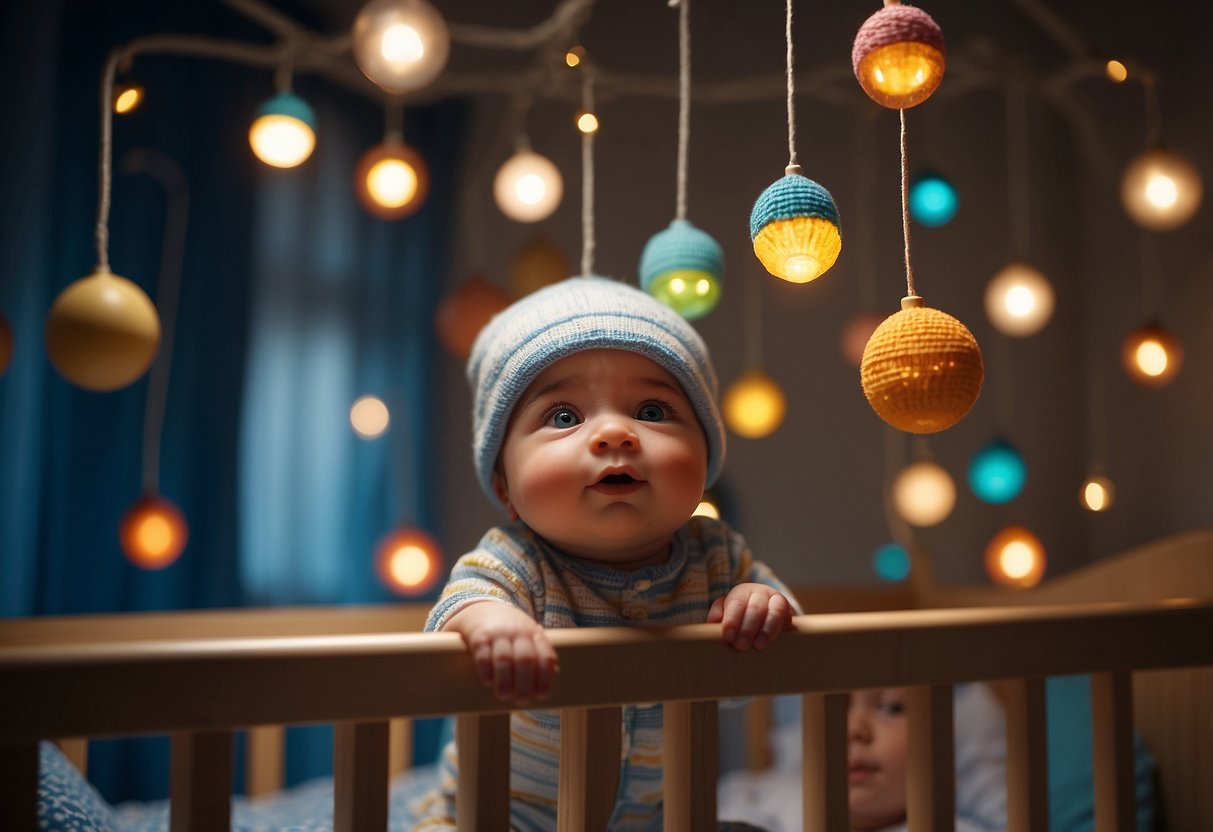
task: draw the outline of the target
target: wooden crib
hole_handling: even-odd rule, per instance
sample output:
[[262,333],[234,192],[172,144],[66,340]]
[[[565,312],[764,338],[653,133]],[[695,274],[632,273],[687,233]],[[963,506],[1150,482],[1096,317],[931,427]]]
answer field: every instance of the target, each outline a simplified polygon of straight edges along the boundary
[[[831,611],[799,617],[791,631],[763,652],[738,653],[723,645],[715,624],[652,630],[611,628],[551,632],[563,668],[546,706],[562,709],[559,820],[561,830],[602,830],[612,805],[618,774],[620,705],[639,702],[665,702],[665,827],[670,830],[714,829],[717,768],[717,700],[758,696],[755,724],[762,730],[762,696],[803,694],[805,829],[846,829],[846,689],[910,685],[909,829],[953,827],[951,685],[970,680],[998,680],[1007,708],[1009,830],[1046,828],[1044,677],[1091,673],[1097,825],[1100,830],[1130,830],[1134,823],[1132,732],[1136,725],[1158,758],[1165,815],[1171,830],[1213,829],[1213,793],[1206,774],[1213,747],[1213,530],[1179,536],[1091,566],[1027,593],[919,585],[882,592],[820,589],[799,593],[807,609]],[[334,723],[334,827],[340,831],[384,829],[394,719],[455,714],[461,762],[459,817],[461,830],[508,829],[508,713],[476,679],[458,635],[417,633],[425,611],[407,605],[396,607],[170,613],[7,620],[0,624],[0,829],[35,829],[39,740],[168,732],[172,735],[171,826],[173,830],[220,830],[228,828],[234,732],[250,726]]]

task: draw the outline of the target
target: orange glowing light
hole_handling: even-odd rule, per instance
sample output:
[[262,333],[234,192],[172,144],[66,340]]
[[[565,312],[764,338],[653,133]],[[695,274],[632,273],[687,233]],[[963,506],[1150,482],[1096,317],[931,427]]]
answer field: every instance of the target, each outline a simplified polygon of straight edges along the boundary
[[424,594],[434,586],[441,576],[443,558],[437,541],[427,533],[414,527],[402,527],[390,533],[379,542],[375,555],[375,568],[381,582],[392,591],[400,595],[415,596]]
[[1014,588],[1029,588],[1038,584],[1044,576],[1047,560],[1044,546],[1038,538],[1025,528],[1018,526],[1007,526],[992,539],[985,552],[985,562],[988,574],[995,582]]
[[145,569],[154,570],[162,569],[174,563],[180,556],[188,541],[188,525],[182,512],[170,501],[154,492],[141,497],[127,510],[122,519],[119,531],[120,544],[127,558],[135,565]]

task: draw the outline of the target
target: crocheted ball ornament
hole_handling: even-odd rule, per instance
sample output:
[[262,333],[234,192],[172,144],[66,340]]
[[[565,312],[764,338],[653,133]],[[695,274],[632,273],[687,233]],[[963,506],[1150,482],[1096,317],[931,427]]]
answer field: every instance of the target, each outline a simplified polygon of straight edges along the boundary
[[941,29],[927,13],[916,7],[896,3],[886,6],[869,17],[860,28],[853,43],[852,62],[855,76],[868,96],[877,103],[892,109],[908,109],[927,99],[940,84],[946,67],[945,49]]
[[841,251],[841,235],[837,206],[828,190],[802,174],[798,165],[789,165],[785,176],[776,181],[760,194],[751,212],[750,233],[755,254],[770,274],[793,283],[806,283],[818,277],[834,265]]
[[664,230],[651,237],[642,251],[639,268],[640,287],[690,321],[701,318],[716,307],[720,299],[723,273],[723,249],[712,237],[686,220],[676,219]]
[[861,363],[861,383],[869,403],[880,418],[899,430],[919,434],[935,433],[951,427],[967,413],[979,395],[983,379],[983,361],[976,339],[962,323],[942,311],[924,306],[921,296],[910,296],[902,299],[902,309],[888,318],[875,330],[864,351]]

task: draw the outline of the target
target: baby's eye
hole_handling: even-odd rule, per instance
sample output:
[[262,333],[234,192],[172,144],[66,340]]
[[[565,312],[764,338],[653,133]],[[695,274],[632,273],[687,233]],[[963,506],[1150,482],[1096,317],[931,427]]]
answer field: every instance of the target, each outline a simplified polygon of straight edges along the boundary
[[579,424],[581,420],[575,412],[568,408],[558,408],[551,413],[548,418],[548,424],[557,428],[569,428]]
[[642,404],[637,412],[636,417],[638,420],[645,421],[659,422],[664,420],[668,417],[666,410],[661,404],[653,402]]
[[885,714],[892,716],[900,716],[904,714],[906,710],[905,702],[898,700],[886,700],[881,703],[880,708]]

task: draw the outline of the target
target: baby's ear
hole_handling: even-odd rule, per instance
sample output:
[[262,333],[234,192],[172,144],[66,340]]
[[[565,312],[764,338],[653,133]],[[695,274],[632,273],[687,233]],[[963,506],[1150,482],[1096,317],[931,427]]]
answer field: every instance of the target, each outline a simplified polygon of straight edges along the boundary
[[502,471],[498,468],[492,472],[491,481],[494,492],[500,501],[504,504],[511,519],[512,520],[518,520],[519,516],[509,500],[508,491],[508,485]]

